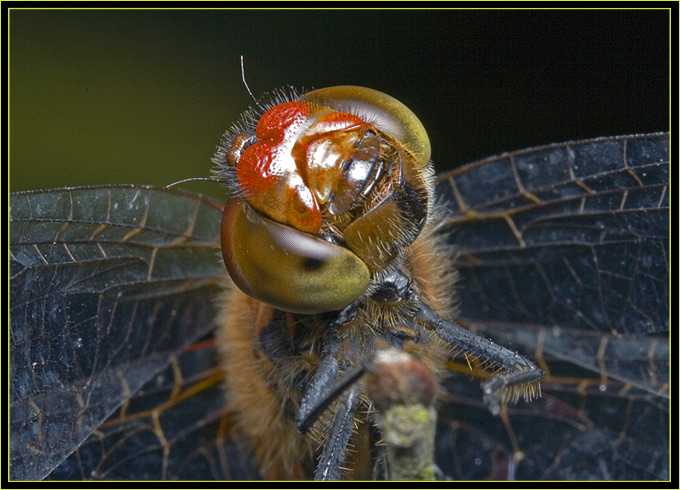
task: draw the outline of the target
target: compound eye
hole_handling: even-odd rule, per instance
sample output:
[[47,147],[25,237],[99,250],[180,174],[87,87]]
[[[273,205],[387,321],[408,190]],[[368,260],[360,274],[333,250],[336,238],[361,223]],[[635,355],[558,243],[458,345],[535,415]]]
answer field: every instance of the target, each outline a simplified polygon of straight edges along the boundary
[[427,165],[430,159],[431,149],[429,140],[426,130],[415,114],[405,105],[389,95],[369,88],[354,86],[336,86],[312,91],[302,95],[298,100],[309,102],[313,102],[330,107],[338,111],[354,114],[392,137],[410,151],[419,165]]
[[221,230],[222,252],[227,269],[234,283],[245,293],[278,309],[294,313],[315,314],[338,310],[352,303],[366,290],[369,280],[369,271],[366,265],[350,250],[328,242],[318,237],[304,233],[266,218],[254,211],[242,198],[231,197],[224,211]]

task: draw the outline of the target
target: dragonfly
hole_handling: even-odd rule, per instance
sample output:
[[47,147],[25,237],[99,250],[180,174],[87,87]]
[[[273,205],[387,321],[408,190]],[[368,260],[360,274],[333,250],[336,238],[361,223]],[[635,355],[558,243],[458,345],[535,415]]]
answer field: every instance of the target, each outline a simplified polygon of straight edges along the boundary
[[[436,460],[441,477],[460,479],[667,479],[668,470],[668,135],[659,133],[564,143],[508,153],[461,167],[437,178],[436,193],[445,210],[434,227],[456,254],[458,322],[469,330],[531,357],[547,373],[542,383],[543,397],[528,404],[509,405],[493,416],[469,371],[486,377],[471,358],[450,360],[448,375],[439,386]],[[255,479],[263,476],[234,420],[233,408],[223,389],[225,380],[214,338],[225,274],[219,235],[225,204],[194,193],[154,186],[116,185],[20,192],[11,195],[10,308],[10,417],[11,479]]]

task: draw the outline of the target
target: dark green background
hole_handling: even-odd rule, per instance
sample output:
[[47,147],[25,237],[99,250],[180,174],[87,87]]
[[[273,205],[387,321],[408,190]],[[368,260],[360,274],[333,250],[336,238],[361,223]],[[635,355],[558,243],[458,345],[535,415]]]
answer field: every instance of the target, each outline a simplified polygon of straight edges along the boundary
[[[565,140],[668,129],[668,11],[374,11],[236,10],[10,10],[9,14],[10,66],[10,190],[89,184],[120,183],[166,184],[183,178],[208,175],[211,155],[222,133],[251,102],[241,80],[239,56],[244,54],[247,81],[255,95],[289,84],[305,89],[341,84],[365,85],[389,93],[413,109],[430,133],[435,164],[439,170],[505,151]],[[202,183],[199,190],[219,193],[214,184]]]

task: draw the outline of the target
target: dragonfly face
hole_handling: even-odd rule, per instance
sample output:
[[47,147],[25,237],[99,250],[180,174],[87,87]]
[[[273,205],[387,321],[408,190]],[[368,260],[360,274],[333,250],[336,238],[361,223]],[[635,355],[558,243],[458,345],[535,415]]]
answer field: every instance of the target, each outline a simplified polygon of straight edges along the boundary
[[215,158],[217,177],[233,186],[222,227],[222,247],[226,265],[233,280],[247,294],[285,311],[301,313],[320,313],[339,310],[356,301],[369,288],[369,277],[383,270],[415,240],[425,223],[432,199],[433,173],[429,164],[430,148],[426,133],[417,117],[401,103],[382,93],[361,87],[341,86],[311,92],[294,100],[276,105],[261,116],[252,131],[227,134]]
[[[340,419],[324,414],[308,436],[289,436],[312,387],[320,386],[315,373],[335,359],[340,373],[367,356],[384,340],[407,349],[434,371],[449,351],[438,330],[419,327],[404,314],[390,324],[376,311],[406,300],[404,290],[412,288],[444,317],[450,312],[450,271],[422,259],[427,250],[410,255],[408,263],[433,268],[440,291],[428,293],[413,270],[378,272],[375,259],[365,261],[373,289],[360,301],[373,301],[372,311],[346,312],[348,316],[272,308],[234,289],[226,294],[232,308],[214,309],[223,281],[223,267],[216,259],[222,205],[181,191],[125,186],[17,194],[12,199],[11,422],[12,426],[12,478],[42,478],[55,469],[53,477],[138,478],[257,477],[257,468],[267,476],[308,476],[317,460],[315,438],[334,436],[323,427]],[[645,421],[651,435],[663,438],[667,393],[667,136],[651,135],[546,147],[473,164],[439,179],[437,194],[445,196],[448,213],[438,210],[424,232],[428,241],[402,247],[408,249],[433,243],[450,254],[444,242],[456,244],[462,284],[460,319],[465,325],[537,356],[550,375],[544,388],[569,391],[566,399],[550,391],[539,409],[523,408],[524,414],[499,423],[475,395],[470,395],[455,376],[440,386],[441,412],[437,441],[439,467],[456,478],[512,476],[541,478],[577,476],[580,442],[588,443],[581,460],[594,460],[609,473],[590,473],[605,478],[665,478],[664,451],[632,427]],[[217,386],[222,382],[213,347],[194,343],[219,325],[229,387],[227,404]],[[261,212],[242,183],[236,166],[236,221]],[[287,444],[294,474],[280,474],[282,464],[267,452],[266,444]],[[285,207],[285,218],[265,215],[265,219],[313,236],[308,226]],[[236,163],[256,144],[245,136],[230,146]],[[602,415],[611,405],[619,408],[620,426],[604,424]],[[270,414],[259,407],[266,392],[277,395]],[[245,234],[250,225],[227,223],[229,234]],[[351,118],[341,121],[342,131],[359,129],[363,124]],[[340,234],[322,239],[333,246],[346,246]],[[596,395],[588,393],[587,372],[594,373]],[[538,434],[530,420],[544,421],[547,433]],[[614,463],[611,454],[626,455],[628,463]],[[265,417],[283,425],[279,435]],[[407,288],[397,287],[403,276],[411,280]],[[244,419],[250,406],[257,421]],[[400,260],[388,252],[387,265]],[[427,317],[428,305],[414,315]],[[239,286],[254,287],[247,277]],[[340,403],[352,404],[350,392]],[[460,446],[466,438],[480,442]],[[616,403],[602,402],[603,393]],[[439,264],[452,258],[438,255]],[[367,333],[357,326],[371,324]],[[638,352],[635,360],[623,353]],[[252,433],[257,424],[266,430]],[[255,464],[248,455],[254,448]]]

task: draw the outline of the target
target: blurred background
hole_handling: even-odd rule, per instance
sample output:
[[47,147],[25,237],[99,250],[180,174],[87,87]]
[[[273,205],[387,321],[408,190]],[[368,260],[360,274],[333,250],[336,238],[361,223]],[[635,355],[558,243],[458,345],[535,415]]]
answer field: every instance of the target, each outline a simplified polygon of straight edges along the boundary
[[[669,11],[639,11],[303,10],[12,10],[9,14],[10,190],[111,183],[167,184],[183,178],[208,176],[213,152],[223,132],[252,101],[242,83],[239,56],[244,55],[247,82],[256,96],[285,85],[308,89],[341,84],[365,85],[388,93],[412,108],[429,131],[437,171],[506,151],[555,142],[601,136],[668,130]],[[222,194],[216,184],[204,183],[183,186],[214,195]]]

